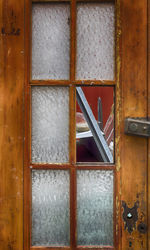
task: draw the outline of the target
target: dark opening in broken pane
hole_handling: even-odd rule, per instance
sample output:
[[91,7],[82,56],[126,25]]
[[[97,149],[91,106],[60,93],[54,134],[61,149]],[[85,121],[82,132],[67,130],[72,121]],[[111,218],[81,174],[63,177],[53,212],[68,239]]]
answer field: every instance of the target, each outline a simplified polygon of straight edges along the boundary
[[76,136],[77,158],[77,162],[106,162],[113,163],[114,147],[114,96],[112,87],[101,87],[97,86],[93,87],[89,86],[85,86],[83,87],[77,87],[76,90],[77,101],[76,118]]

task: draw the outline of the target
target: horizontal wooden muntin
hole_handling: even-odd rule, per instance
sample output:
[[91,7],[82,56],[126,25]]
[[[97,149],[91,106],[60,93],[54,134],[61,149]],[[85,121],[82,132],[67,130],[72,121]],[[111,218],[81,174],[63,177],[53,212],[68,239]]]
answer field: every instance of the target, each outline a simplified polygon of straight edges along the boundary
[[74,1],[79,2],[86,2],[84,3],[88,2],[86,3],[90,2],[103,3],[113,3],[116,1],[114,0],[96,0],[98,1],[94,0],[32,0],[33,3],[43,3],[56,2],[60,3],[65,2],[70,2]]
[[45,86],[49,85],[60,86],[58,85],[65,86],[77,86],[75,85],[80,86],[84,85],[93,86],[115,86],[116,84],[117,83],[113,80],[76,80],[72,81],[68,80],[31,80],[29,84],[33,86],[41,86],[39,85]]
[[[86,250],[90,250],[88,249],[93,250],[99,250],[97,249],[102,250],[114,250],[115,248],[111,246],[93,246],[95,247],[91,246],[79,246],[73,249],[76,250],[84,250],[82,249]],[[65,247],[67,246],[61,247],[54,247],[44,246],[46,247],[42,246],[33,246],[29,249],[32,250],[40,250],[38,249],[43,250],[72,250],[72,248],[70,247]]]
[[33,246],[29,249],[34,250],[40,250],[38,249],[43,250],[71,250],[71,248],[69,247],[64,247],[66,246],[62,247],[54,247],[44,246],[46,247],[42,246]]
[[37,169],[41,170],[52,169],[66,170],[70,169],[83,170],[115,170],[115,165],[110,163],[111,164],[107,163],[95,162],[93,163],[74,164],[66,163],[68,164],[58,163],[54,164],[54,163],[49,164],[37,163],[38,164],[32,163],[29,166],[29,168],[32,170]]

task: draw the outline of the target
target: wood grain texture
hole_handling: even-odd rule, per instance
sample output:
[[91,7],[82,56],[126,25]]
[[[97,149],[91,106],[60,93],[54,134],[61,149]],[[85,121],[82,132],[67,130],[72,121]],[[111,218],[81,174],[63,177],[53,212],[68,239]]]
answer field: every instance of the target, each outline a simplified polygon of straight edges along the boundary
[[16,5],[16,0],[2,0],[0,3],[0,11],[1,15],[0,22],[0,67],[0,171],[1,175],[0,186],[0,250],[23,250],[23,97],[24,75],[24,1],[20,0]]
[[147,139],[138,137],[124,135],[124,119],[127,117],[138,117],[143,118],[147,117],[147,0],[140,1],[134,0],[133,1],[127,0],[122,0],[121,12],[122,34],[122,69],[121,73],[122,83],[122,116],[121,127],[122,129],[121,134],[122,140],[120,156],[121,162],[122,185],[121,192],[121,199],[127,203],[128,207],[133,207],[135,202],[139,200],[138,219],[135,229],[131,235],[124,227],[125,224],[122,220],[122,249],[137,249],[135,250],[147,249],[147,234],[140,234],[137,229],[137,226],[142,222],[147,224],[147,172]]

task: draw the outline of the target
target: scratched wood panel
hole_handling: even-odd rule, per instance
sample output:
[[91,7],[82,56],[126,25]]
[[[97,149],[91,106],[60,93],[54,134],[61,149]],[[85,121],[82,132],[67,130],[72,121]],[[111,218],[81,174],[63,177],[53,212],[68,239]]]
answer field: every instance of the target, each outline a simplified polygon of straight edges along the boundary
[[0,184],[0,250],[23,250],[23,95],[24,73],[24,22],[24,1],[8,0],[10,1],[2,0],[0,2],[0,11],[1,15],[0,22],[0,33],[1,31],[0,40],[0,171],[1,175]]
[[133,1],[127,0],[123,0],[121,8],[122,38],[122,69],[121,73],[122,81],[122,119],[121,123],[122,131],[121,137],[122,142],[120,155],[121,159],[122,187],[121,188],[122,196],[122,201],[125,201],[128,207],[130,208],[134,206],[135,202],[139,201],[138,216],[138,220],[135,225],[136,226],[131,234],[124,228],[126,223],[122,221],[122,249],[147,249],[147,234],[142,234],[137,230],[137,226],[141,223],[147,224],[147,151],[147,139],[138,137],[124,135],[124,119],[127,117],[147,117],[147,0],[140,1],[134,0]]

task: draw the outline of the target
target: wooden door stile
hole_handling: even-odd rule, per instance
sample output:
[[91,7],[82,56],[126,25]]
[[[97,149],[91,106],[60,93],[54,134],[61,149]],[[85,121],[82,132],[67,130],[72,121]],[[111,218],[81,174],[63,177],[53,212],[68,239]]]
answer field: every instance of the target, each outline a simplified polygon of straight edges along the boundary
[[1,174],[0,189],[0,226],[1,230],[0,237],[0,250],[17,249],[22,250],[23,246],[23,126],[23,106],[24,84],[24,1],[20,0],[17,4],[15,0],[6,1],[2,0],[0,3],[0,11],[1,15],[0,24],[0,32],[1,30],[0,42],[1,46],[0,51],[0,67],[1,71],[0,76],[0,130],[1,128],[0,137],[0,170]]
[[[147,41],[148,49],[148,68],[147,66],[148,73],[148,77],[147,81],[148,79],[147,85],[148,91],[147,95],[148,93],[148,112],[147,117],[149,121],[150,119],[150,0],[148,0],[148,9],[147,13],[148,23],[148,31],[147,29],[148,35],[148,43]],[[148,139],[148,164],[147,168],[148,166],[147,172],[148,170],[148,188],[147,192],[148,206],[148,224],[147,228],[148,232],[148,249],[150,249],[150,194],[149,196],[150,192],[150,139]]]
[[115,35],[115,88],[115,99],[114,104],[115,126],[115,130],[114,143],[115,147],[114,150],[115,172],[115,182],[114,186],[115,190],[114,195],[115,195],[114,200],[114,207],[115,211],[114,218],[115,227],[114,230],[115,234],[114,239],[114,245],[116,250],[122,250],[122,244],[121,235],[122,231],[121,224],[122,217],[121,216],[121,170],[120,172],[121,166],[121,161],[120,163],[121,157],[120,153],[121,151],[121,135],[120,137],[121,132],[122,112],[121,101],[122,103],[122,84],[121,80],[122,74],[121,76],[122,59],[121,54],[122,56],[122,27],[121,18],[122,12],[121,14],[122,3],[120,0],[116,0],[115,3]]
[[[127,117],[136,117],[145,118],[147,115],[147,32],[146,28],[147,22],[147,0],[139,1],[133,0],[132,2],[129,0],[122,0],[122,14],[121,18],[122,28],[122,68],[121,72],[122,82],[122,107],[123,113],[121,131],[122,144],[120,153],[121,157],[121,173],[122,177],[121,198],[122,202],[124,201],[129,208],[132,208],[137,201],[139,205],[138,212],[138,221],[135,222],[135,226],[132,233],[129,233],[128,228],[125,221],[122,220],[122,249],[128,249],[131,247],[136,250],[147,249],[147,233],[140,233],[137,228],[140,223],[143,223],[147,224],[147,206],[146,202],[147,196],[147,139],[133,136],[124,135],[124,119]],[[122,212],[123,214],[123,207]]]

